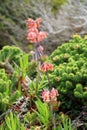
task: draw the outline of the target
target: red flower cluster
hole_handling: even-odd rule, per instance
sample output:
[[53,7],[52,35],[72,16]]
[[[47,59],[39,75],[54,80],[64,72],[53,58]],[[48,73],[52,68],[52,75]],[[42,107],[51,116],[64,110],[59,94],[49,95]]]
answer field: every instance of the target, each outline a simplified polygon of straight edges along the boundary
[[27,24],[28,30],[27,39],[32,43],[36,43],[40,42],[45,38],[47,37],[47,33],[42,31],[39,32],[38,29],[40,26],[40,24],[42,20],[43,19],[39,18],[35,20],[34,20],[30,18],[29,17],[26,21],[26,26]]
[[53,70],[53,65],[50,63],[45,62],[40,66],[40,70],[43,72],[46,72],[50,70]]
[[42,94],[42,97],[44,102],[57,101],[57,96],[59,96],[59,95],[58,91],[54,88],[52,88],[51,92],[48,90],[44,90]]

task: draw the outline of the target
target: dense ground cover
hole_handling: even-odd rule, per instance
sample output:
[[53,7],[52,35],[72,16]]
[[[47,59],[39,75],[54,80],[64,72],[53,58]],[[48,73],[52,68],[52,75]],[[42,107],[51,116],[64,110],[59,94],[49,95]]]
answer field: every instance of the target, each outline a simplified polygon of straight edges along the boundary
[[22,51],[18,48],[13,46],[5,46],[0,52],[0,109],[0,130],[39,130],[37,129],[44,130],[81,130],[86,130],[87,126],[87,114],[86,110],[87,106],[87,41],[86,36],[83,38],[78,35],[74,35],[72,40],[67,43],[65,43],[60,46],[48,57],[44,54],[44,48],[39,44],[43,39],[47,37],[47,33],[39,30],[40,22],[41,24],[41,19],[33,20],[28,18],[27,23],[28,33],[27,38],[32,44],[33,51],[26,53]]

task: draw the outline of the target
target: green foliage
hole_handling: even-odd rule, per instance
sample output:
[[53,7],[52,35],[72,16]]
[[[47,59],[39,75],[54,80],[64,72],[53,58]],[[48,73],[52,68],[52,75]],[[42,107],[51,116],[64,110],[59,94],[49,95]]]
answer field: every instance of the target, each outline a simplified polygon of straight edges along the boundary
[[20,58],[20,70],[22,73],[24,78],[27,74],[29,64],[28,59],[28,54],[26,54],[21,57]]
[[27,74],[31,79],[32,79],[36,77],[37,73],[37,69],[38,63],[35,61],[31,61],[31,55],[27,54],[22,55],[19,59],[20,64],[19,67],[21,72],[22,72],[24,78]]
[[[65,115],[63,113],[61,116],[61,123],[58,125],[57,130],[64,130],[62,129],[67,130],[72,130],[72,126],[71,119]],[[76,130],[75,128],[74,130]]]
[[17,89],[16,91],[12,93],[13,89],[12,86],[12,82],[9,78],[5,72],[5,70],[4,69],[0,69],[0,78],[1,76],[0,81],[0,111],[2,112],[6,111],[6,110],[9,106],[10,105],[17,99],[18,99],[19,95],[20,97],[20,93]]
[[12,64],[10,65],[14,64],[14,61],[18,66],[20,62],[20,57],[21,57],[25,54],[20,48],[13,46],[6,46],[4,47],[3,48],[0,52],[0,61],[5,62],[7,60]]
[[83,89],[86,89],[81,85],[83,84],[76,84],[76,88],[74,89],[74,93],[75,97],[85,99],[87,99],[87,90],[84,91]]
[[37,75],[36,80],[32,81],[30,84],[30,93],[36,95],[34,96],[38,96],[40,91],[42,90],[44,83],[44,76],[43,78],[40,82],[39,79],[39,77]]
[[[56,87],[58,90],[60,94],[60,98],[62,103],[62,106],[63,108],[66,103],[66,109],[68,108],[72,109],[72,105],[73,104],[77,102],[82,105],[83,104],[86,102],[87,96],[87,62],[87,40],[77,35],[74,35],[74,39],[70,40],[69,43],[67,43],[63,44],[56,49],[51,55],[49,58],[49,62],[51,62],[54,66],[54,70],[50,75],[50,77],[52,81],[52,85]],[[70,104],[71,104],[71,105],[67,105]]]
[[10,114],[5,117],[5,123],[2,125],[1,126],[0,130],[25,130],[24,124],[22,124],[16,114],[13,114],[11,111]]
[[47,128],[49,128],[50,122],[50,114],[49,107],[47,103],[44,103],[39,100],[35,102],[36,106],[38,111],[36,111],[37,117],[38,115],[39,122],[45,126]]
[[31,61],[30,63],[29,61],[28,72],[27,70],[28,75],[32,78],[35,78],[37,74],[37,69],[36,71],[37,67],[37,63],[35,61]]
[[35,112],[29,113],[31,112],[27,112],[24,116],[24,122],[28,123],[30,125],[28,126],[33,126],[35,123],[37,119],[37,114]]

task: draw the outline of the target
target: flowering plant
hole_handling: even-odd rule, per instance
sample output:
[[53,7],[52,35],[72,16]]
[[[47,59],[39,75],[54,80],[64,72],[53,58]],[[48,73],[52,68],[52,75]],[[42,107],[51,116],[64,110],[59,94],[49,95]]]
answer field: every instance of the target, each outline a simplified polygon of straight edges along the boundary
[[58,110],[59,104],[60,106],[60,101],[57,101],[57,96],[59,96],[59,95],[58,91],[54,88],[52,88],[51,91],[48,90],[44,90],[42,93],[42,98],[45,103],[49,103],[50,109],[52,120],[53,125],[54,129],[55,130],[56,130],[56,125],[55,114],[55,110]]
[[35,20],[34,20],[30,18],[29,17],[26,21],[27,27],[30,28],[39,28],[40,26],[40,24],[42,20],[43,19],[39,18]]
[[40,70],[43,72],[46,72],[50,70],[53,70],[53,65],[50,63],[45,62],[40,66]]
[[43,49],[44,50],[43,46],[40,45],[40,42],[47,37],[47,33],[43,31],[39,31],[40,24],[42,20],[43,19],[39,18],[35,20],[34,20],[30,18],[29,18],[26,20],[27,30],[28,28],[27,33],[27,41],[28,39],[30,43],[34,43],[34,53],[32,55],[34,56],[32,56],[35,61],[36,59],[36,62],[43,53]]
[[54,88],[52,88],[51,92],[48,90],[44,90],[42,94],[42,98],[44,102],[57,101],[57,96],[59,96],[59,95],[58,91]]
[[[41,64],[39,60],[38,64],[39,62],[38,66],[39,64],[39,70],[44,73],[46,73],[48,81],[49,86],[49,90],[44,90],[42,93],[42,98],[44,102],[45,103],[41,102],[36,102],[36,107],[37,107],[39,112],[38,115],[40,119],[41,117],[40,121],[41,119],[44,125],[48,127],[49,123],[49,113],[51,113],[52,121],[54,129],[54,130],[56,129],[55,116],[54,109],[55,111],[54,107],[56,107],[57,109],[55,110],[58,110],[58,107],[60,105],[60,101],[57,101],[57,96],[59,96],[59,95],[58,91],[54,88],[51,88],[50,80],[49,77],[48,72],[53,70],[54,68],[52,64],[47,62],[45,62]],[[30,18],[28,18],[26,22],[28,30],[27,33],[27,38],[31,43],[35,43],[33,44],[34,46],[34,51],[31,52],[33,53],[31,53],[34,60],[37,61],[38,61],[39,57],[42,58],[39,56],[42,56],[44,50],[43,46],[40,45],[40,43],[43,39],[47,37],[47,33],[43,31],[39,31],[40,24],[42,20],[43,19],[39,18],[35,20],[34,20]],[[35,87],[32,87],[30,85],[30,91],[31,89],[31,88],[35,88],[35,89],[36,91],[38,87],[36,86],[38,86],[36,82],[36,84]],[[46,119],[46,114],[47,110],[48,112],[47,116],[48,115]],[[43,110],[43,106],[44,108],[45,110]],[[33,84],[31,85],[33,86]],[[42,119],[43,117],[43,121]],[[34,92],[34,89],[33,90]],[[37,94],[37,91],[36,92]],[[48,106],[50,107],[47,107]],[[46,106],[46,109],[45,108]]]
[[27,33],[28,31],[27,38],[31,43],[36,43],[40,42],[45,38],[47,37],[47,33],[43,31],[39,31],[38,29],[40,26],[40,24],[42,20],[43,19],[39,18],[35,20],[34,20],[30,18],[29,17],[26,21],[26,24],[28,29]]

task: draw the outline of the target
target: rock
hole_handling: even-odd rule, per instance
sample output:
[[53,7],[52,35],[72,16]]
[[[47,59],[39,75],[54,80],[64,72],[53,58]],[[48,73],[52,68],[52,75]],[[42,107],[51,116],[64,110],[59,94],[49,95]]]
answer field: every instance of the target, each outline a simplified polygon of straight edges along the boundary
[[57,46],[64,42],[70,40],[68,39],[72,38],[72,35],[77,33],[81,35],[87,34],[87,7],[87,1],[85,0],[82,1],[82,2],[79,0],[67,0],[67,2],[60,8],[57,9],[55,13],[53,12],[52,11],[52,5],[51,0],[43,1],[45,0],[37,0],[37,2],[35,2],[35,0],[26,1],[22,1],[20,4],[20,1],[15,0],[15,2],[7,0],[9,1],[7,2],[2,2],[1,5],[0,12],[1,10],[0,25],[0,48],[3,48],[1,47],[8,44],[10,45],[14,44],[14,45],[18,46],[23,50],[28,52],[29,51],[28,46],[29,42],[26,39],[27,32],[26,29],[26,25],[25,20],[29,17],[35,18],[40,17],[42,17],[43,21],[41,26],[41,30],[45,31],[49,34],[48,38],[44,41],[42,43],[45,48],[45,52],[48,54],[49,54],[54,50],[55,50]]

